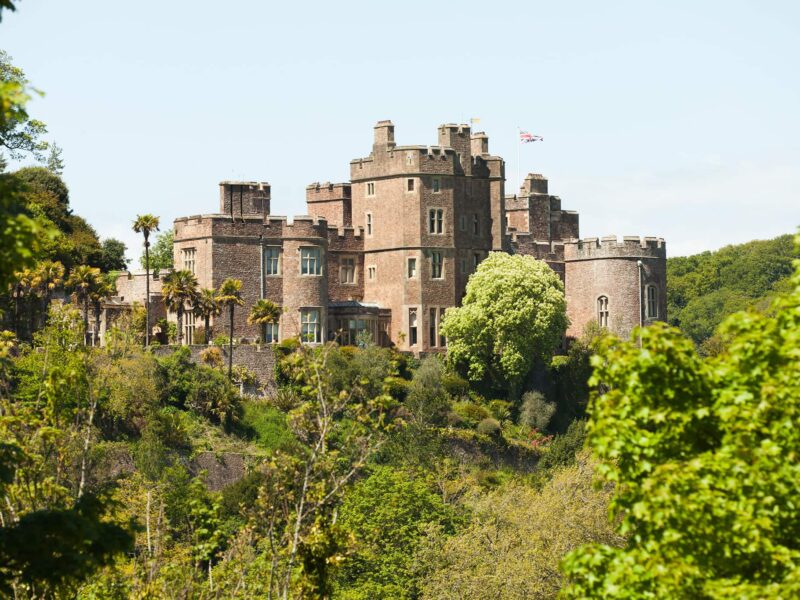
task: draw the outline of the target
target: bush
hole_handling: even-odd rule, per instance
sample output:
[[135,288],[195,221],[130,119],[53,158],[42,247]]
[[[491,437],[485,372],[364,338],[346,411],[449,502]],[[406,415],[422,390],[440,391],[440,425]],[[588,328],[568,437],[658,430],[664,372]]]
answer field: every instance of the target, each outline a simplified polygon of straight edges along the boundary
[[453,404],[453,411],[470,427],[475,427],[481,420],[492,417],[487,409],[471,401],[461,401]]
[[215,336],[212,343],[216,346],[228,346],[230,343],[230,339],[227,335],[222,334]]
[[500,400],[491,400],[489,403],[488,409],[497,420],[502,421],[509,419],[511,412],[511,402]]
[[541,431],[546,429],[556,410],[556,405],[547,401],[541,393],[537,391],[531,391],[524,394],[522,400],[522,405],[519,418],[520,424],[526,425]]
[[212,346],[201,351],[200,356],[201,362],[208,367],[217,368],[224,366],[224,360],[220,347]]
[[500,422],[493,418],[485,418],[478,424],[477,428],[477,432],[481,434],[492,436],[499,435],[502,429]]

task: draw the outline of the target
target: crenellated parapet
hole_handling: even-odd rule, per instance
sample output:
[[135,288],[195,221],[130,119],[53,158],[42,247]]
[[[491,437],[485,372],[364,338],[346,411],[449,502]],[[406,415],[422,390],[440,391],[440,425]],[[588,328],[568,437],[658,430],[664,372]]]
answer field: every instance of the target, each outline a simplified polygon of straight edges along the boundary
[[641,258],[666,259],[666,244],[663,238],[649,237],[625,236],[620,240],[615,236],[606,236],[602,237],[591,237],[580,239],[571,239],[565,243],[565,260],[569,261],[620,258]]

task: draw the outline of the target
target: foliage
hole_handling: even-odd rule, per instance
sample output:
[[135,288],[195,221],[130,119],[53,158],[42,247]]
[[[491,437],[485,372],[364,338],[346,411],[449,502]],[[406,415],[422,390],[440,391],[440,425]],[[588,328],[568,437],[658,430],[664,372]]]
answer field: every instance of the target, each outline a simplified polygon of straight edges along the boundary
[[[43,153],[48,147],[48,143],[40,139],[47,131],[44,123],[29,117],[25,107],[27,98],[19,97],[18,94],[25,94],[29,89],[29,82],[22,69],[13,65],[10,56],[4,51],[0,49],[0,83],[3,87],[3,95],[10,98],[10,102],[3,102],[2,110],[3,116],[0,126],[0,146],[7,151],[11,159],[18,160],[29,154],[38,160],[43,160]],[[12,4],[5,0],[0,8],[13,8]]]
[[201,351],[200,356],[202,364],[214,368],[223,367],[224,361],[222,353],[218,347],[212,346]]
[[183,317],[187,308],[187,304],[193,304],[198,294],[198,284],[195,276],[190,270],[177,270],[169,273],[163,278],[162,289],[162,294],[166,307],[177,314],[177,343],[182,345],[183,337]]
[[336,577],[336,597],[351,600],[393,599],[419,598],[417,567],[414,560],[415,554],[428,529],[433,527],[445,534],[452,534],[462,519],[454,508],[446,504],[429,483],[417,473],[388,467],[376,467],[367,478],[357,483],[345,498],[340,511],[340,522],[345,529],[353,533],[358,542],[354,554],[344,562]]
[[513,392],[532,368],[535,360],[548,357],[559,343],[567,325],[566,308],[562,282],[547,264],[527,256],[514,256],[498,252],[489,254],[469,280],[462,307],[448,309],[441,329],[448,341],[448,361],[460,372],[474,382],[488,381],[505,386]]
[[714,252],[706,252],[691,256],[670,258],[667,263],[668,291],[668,314],[670,323],[679,327],[699,345],[709,337],[726,316],[755,304],[770,296],[785,283],[792,272],[792,260],[797,254],[792,246],[792,236],[784,235],[771,240],[757,241],[728,246]]
[[260,447],[269,451],[281,450],[287,452],[292,450],[295,445],[295,439],[289,427],[286,414],[274,406],[261,400],[250,400],[242,403],[242,411],[238,425],[239,430],[256,443]]
[[271,301],[266,299],[259,299],[251,308],[251,310],[248,316],[248,322],[252,324],[269,324],[278,322],[281,314],[281,308]]
[[421,426],[438,425],[443,423],[450,406],[448,395],[443,385],[444,366],[438,357],[430,357],[423,360],[418,368],[414,373],[411,383],[409,384],[404,406],[410,413],[412,418],[416,425]]
[[[149,250],[150,269],[155,272],[172,269],[174,267],[173,262],[174,261],[173,252],[174,230],[170,229],[157,234]],[[145,254],[143,252],[139,260],[140,266],[145,269]]]
[[559,472],[539,491],[514,483],[507,484],[494,491],[476,498],[472,504],[473,516],[468,526],[451,538],[434,532],[425,549],[418,554],[418,562],[423,573],[423,598],[434,600],[439,598],[502,599],[555,598],[564,582],[558,566],[563,556],[573,549],[587,542],[605,543],[611,547],[618,545],[624,540],[608,525],[607,514],[611,485],[598,490],[593,486],[592,463],[585,454],[578,463]]
[[730,317],[720,331],[730,337],[726,352],[705,361],[698,357],[692,343],[664,325],[641,330],[642,348],[611,339],[604,341],[595,360],[594,384],[603,384],[605,393],[592,399],[588,442],[602,460],[602,476],[619,484],[611,508],[621,522],[619,530],[630,538],[622,550],[600,545],[578,550],[567,562],[571,597],[784,598],[800,595],[800,517],[797,500],[800,495],[800,433],[796,427],[800,414],[800,263],[793,279],[794,291],[776,302],[769,314],[743,313]]
[[536,391],[529,391],[524,394],[522,398],[522,403],[519,416],[519,423],[530,427],[542,432],[546,430],[549,423],[556,411],[556,407],[554,403],[549,402],[545,399],[544,395]]
[[50,146],[50,151],[46,163],[46,168],[56,175],[60,176],[63,174],[64,164],[62,156],[62,148],[54,142]]
[[502,429],[502,427],[499,421],[490,417],[488,417],[481,420],[476,427],[476,431],[479,433],[490,436],[499,435]]
[[216,296],[216,290],[210,289],[200,289],[197,294],[193,304],[193,310],[195,317],[204,319],[203,334],[203,340],[207,345],[213,337],[213,332],[211,327],[210,318],[220,315],[221,307]]
[[125,258],[126,246],[123,242],[114,238],[108,238],[102,241],[101,250],[100,262],[99,266],[103,271],[108,272],[123,270],[127,269],[127,259]]

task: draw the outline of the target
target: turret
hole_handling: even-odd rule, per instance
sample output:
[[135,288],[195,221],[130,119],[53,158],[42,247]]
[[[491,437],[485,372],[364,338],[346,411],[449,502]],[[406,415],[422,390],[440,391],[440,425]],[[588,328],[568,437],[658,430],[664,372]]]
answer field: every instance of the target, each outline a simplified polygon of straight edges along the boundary
[[220,195],[220,212],[229,215],[233,218],[245,216],[259,216],[266,217],[270,210],[270,184],[266,182],[223,181],[219,183]]

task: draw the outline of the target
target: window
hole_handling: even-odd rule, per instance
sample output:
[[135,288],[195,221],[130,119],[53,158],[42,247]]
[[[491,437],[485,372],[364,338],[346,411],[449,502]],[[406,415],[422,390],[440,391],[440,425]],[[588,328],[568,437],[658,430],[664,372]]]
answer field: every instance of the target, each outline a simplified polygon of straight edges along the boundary
[[443,234],[443,219],[444,209],[429,209],[429,233],[434,234]]
[[473,256],[472,269],[473,271],[477,270],[477,268],[480,262],[481,258],[479,253],[474,253]]
[[431,279],[443,279],[443,264],[442,253],[439,251],[432,251],[431,254]]
[[441,182],[439,178],[433,178],[432,183],[432,189],[433,193],[440,193],[441,189]]
[[646,312],[647,318],[658,318],[658,291],[656,285],[648,285],[646,288]]
[[279,340],[279,323],[267,323],[262,325],[262,338],[264,342],[268,344],[277,343]]
[[264,260],[265,274],[268,276],[276,276],[280,274],[280,247],[264,247]]
[[187,345],[191,345],[194,343],[193,336],[194,338],[195,322],[195,314],[191,311],[186,311],[184,314],[184,321],[183,325],[184,331],[184,340]]
[[413,346],[417,345],[418,341],[417,318],[417,308],[409,308],[409,345]]
[[301,311],[301,340],[306,343],[322,343],[321,334],[320,313],[319,309],[305,309]]
[[182,250],[182,255],[183,269],[189,271],[193,274],[195,274],[195,268],[196,248],[187,248]]
[[415,188],[415,180],[412,178],[408,178],[407,181],[407,192],[413,192]]
[[301,275],[321,275],[322,271],[320,255],[320,248],[316,247],[300,247]]
[[446,339],[441,330],[441,326],[444,319],[445,313],[446,308],[439,308],[439,319],[438,323],[439,339],[439,347],[446,347]]
[[343,284],[354,284],[356,280],[355,276],[356,268],[355,258],[351,257],[343,257],[340,262],[340,282]]
[[431,347],[435,347],[437,344],[438,330],[437,326],[438,308],[430,308],[429,313],[429,342]]
[[473,234],[478,235],[480,232],[480,228],[479,215],[474,213],[473,218]]
[[597,301],[598,319],[598,324],[602,327],[608,327],[609,319],[609,301],[607,296],[600,296]]
[[368,266],[367,271],[368,275],[368,279],[374,281],[376,278],[376,266],[372,265],[373,266]]
[[460,217],[460,230],[462,231],[466,231],[467,229],[467,215],[462,214]]
[[366,228],[366,232],[367,236],[371,236],[373,232],[373,226],[372,213],[366,213],[365,218]]
[[369,196],[375,196],[375,183],[373,182],[368,182],[366,188],[366,195]]
[[407,259],[407,278],[416,278],[417,272],[417,261],[416,257],[411,257]]

